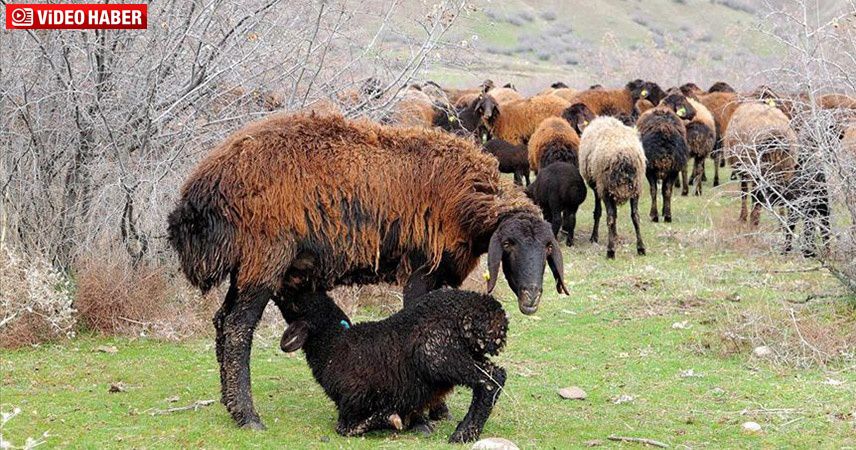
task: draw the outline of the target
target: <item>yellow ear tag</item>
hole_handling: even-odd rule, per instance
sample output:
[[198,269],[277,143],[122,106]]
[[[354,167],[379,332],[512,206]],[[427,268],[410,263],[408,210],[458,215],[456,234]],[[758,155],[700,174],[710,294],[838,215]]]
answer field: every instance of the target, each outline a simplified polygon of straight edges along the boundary
[[643,89],[640,94],[641,96],[641,98],[646,98],[648,96],[649,92],[647,90]]
[[682,118],[686,115],[686,111],[687,112],[685,107],[680,107],[676,112],[677,116]]
[[448,116],[448,119],[450,123],[455,123],[457,120],[458,119],[454,116]]
[[482,137],[482,142],[483,144],[487,143],[488,140],[487,135],[488,134],[483,134]]
[[768,99],[766,103],[767,103],[768,106],[772,107],[776,107],[776,103],[775,100],[771,99]]
[[488,271],[486,271],[483,273],[483,277],[485,281],[489,281],[490,279],[490,275]]

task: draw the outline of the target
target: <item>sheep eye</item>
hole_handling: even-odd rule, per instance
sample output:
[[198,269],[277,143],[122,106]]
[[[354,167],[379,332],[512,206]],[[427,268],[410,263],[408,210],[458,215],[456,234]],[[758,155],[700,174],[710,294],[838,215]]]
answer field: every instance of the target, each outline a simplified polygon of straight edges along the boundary
[[502,247],[505,249],[508,249],[513,246],[513,243],[510,241],[505,241],[502,243]]

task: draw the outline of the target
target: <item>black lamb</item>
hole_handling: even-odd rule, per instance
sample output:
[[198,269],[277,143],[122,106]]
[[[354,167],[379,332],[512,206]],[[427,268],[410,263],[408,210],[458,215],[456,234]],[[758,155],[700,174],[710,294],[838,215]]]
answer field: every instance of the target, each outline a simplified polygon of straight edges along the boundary
[[496,157],[499,163],[499,171],[502,173],[513,173],[515,184],[522,185],[522,180],[525,179],[526,185],[530,186],[530,180],[529,176],[530,170],[530,166],[528,158],[528,149],[524,146],[516,146],[504,140],[495,138],[485,142],[483,147],[486,152]]
[[430,428],[423,413],[444,399],[454,386],[467,386],[474,392],[468,412],[450,438],[450,442],[470,442],[478,438],[504,385],[506,370],[490,362],[487,355],[496,355],[505,344],[508,322],[502,306],[490,295],[452,289],[441,289],[427,293],[406,308],[384,320],[354,325],[325,292],[305,294],[290,310],[283,312],[289,324],[282,337],[281,347],[286,353],[302,348],[314,377],[337,407],[339,415],[336,431],[341,435],[352,436],[379,429]]
[[527,195],[542,209],[545,219],[551,223],[553,232],[557,239],[561,227],[567,232],[566,245],[574,246],[574,234],[576,222],[576,214],[580,205],[585,201],[587,194],[587,188],[578,168],[574,164],[566,162],[555,162],[542,169],[534,181],[526,190]]

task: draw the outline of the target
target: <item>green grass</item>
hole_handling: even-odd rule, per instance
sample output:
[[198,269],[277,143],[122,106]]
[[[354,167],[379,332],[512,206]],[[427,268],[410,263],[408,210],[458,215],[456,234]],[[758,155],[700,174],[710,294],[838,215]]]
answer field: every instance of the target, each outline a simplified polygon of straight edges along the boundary
[[[564,248],[569,297],[556,297],[548,274],[545,284],[546,297],[536,317],[522,317],[505,285],[497,292],[512,317],[507,348],[497,360],[509,371],[508,384],[482,436],[503,436],[526,448],[579,448],[592,439],[603,441],[603,446],[622,446],[605,440],[611,434],[657,439],[674,447],[743,448],[836,448],[856,446],[856,379],[851,360],[822,368],[799,369],[753,358],[748,350],[725,355],[717,346],[719,327],[725,325],[726,311],[779,306],[786,299],[799,300],[811,293],[840,293],[835,281],[823,272],[763,272],[813,267],[812,262],[779,255],[755,240],[734,234],[737,204],[728,187],[713,191],[707,185],[704,197],[674,199],[674,224],[653,224],[643,217],[643,231],[650,255],[636,257],[627,206],[620,207],[618,228],[622,238],[617,261],[606,261],[604,247],[589,244],[591,198],[580,213],[576,248]],[[219,397],[218,371],[210,338],[170,344],[146,339],[81,337],[67,344],[0,352],[0,410],[18,407],[24,412],[6,425],[2,437],[18,444],[49,431],[48,446],[82,448],[132,447],[155,448],[195,447],[216,448],[443,448],[455,425],[444,421],[432,437],[378,433],[348,440],[334,434],[335,410],[311,377],[302,357],[286,357],[278,351],[277,330],[264,330],[255,342],[252,366],[255,402],[269,430],[259,433],[237,430],[219,402],[196,411],[153,416],[149,412]],[[849,314],[851,328],[856,321],[853,310],[839,307],[846,302],[835,298],[812,306],[820,316]],[[586,401],[560,400],[557,388],[578,385],[589,393]],[[470,391],[457,389],[449,404],[456,417],[463,417]],[[745,434],[740,426],[747,421],[757,421],[764,429],[760,434]],[[107,393],[111,382],[124,382],[126,392]],[[96,351],[101,345],[116,345],[116,355]],[[618,405],[612,401],[623,394],[635,399]],[[690,329],[675,329],[673,323],[688,321]],[[824,382],[830,377],[844,383],[835,387]],[[361,318],[378,316],[377,311],[362,311]],[[641,206],[647,218],[647,193]],[[697,376],[681,377],[690,368]],[[740,304],[726,300],[739,295]]]

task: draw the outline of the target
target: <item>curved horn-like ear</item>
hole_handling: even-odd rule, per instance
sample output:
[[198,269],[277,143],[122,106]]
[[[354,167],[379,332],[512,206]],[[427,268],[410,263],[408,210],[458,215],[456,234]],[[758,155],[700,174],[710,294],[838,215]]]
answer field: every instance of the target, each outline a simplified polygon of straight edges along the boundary
[[494,232],[489,244],[488,255],[488,268],[487,293],[491,293],[495,287],[498,278],[499,268],[501,263],[503,251],[498,233]]
[[561,294],[569,295],[569,292],[564,283],[563,278],[563,259],[561,250],[557,241],[553,238],[552,245],[552,249],[547,259],[548,264],[555,279],[556,280],[557,292]]
[[296,321],[289,325],[284,332],[281,338],[280,347],[283,352],[288,353],[296,351],[303,346],[308,336],[309,326],[306,321]]

